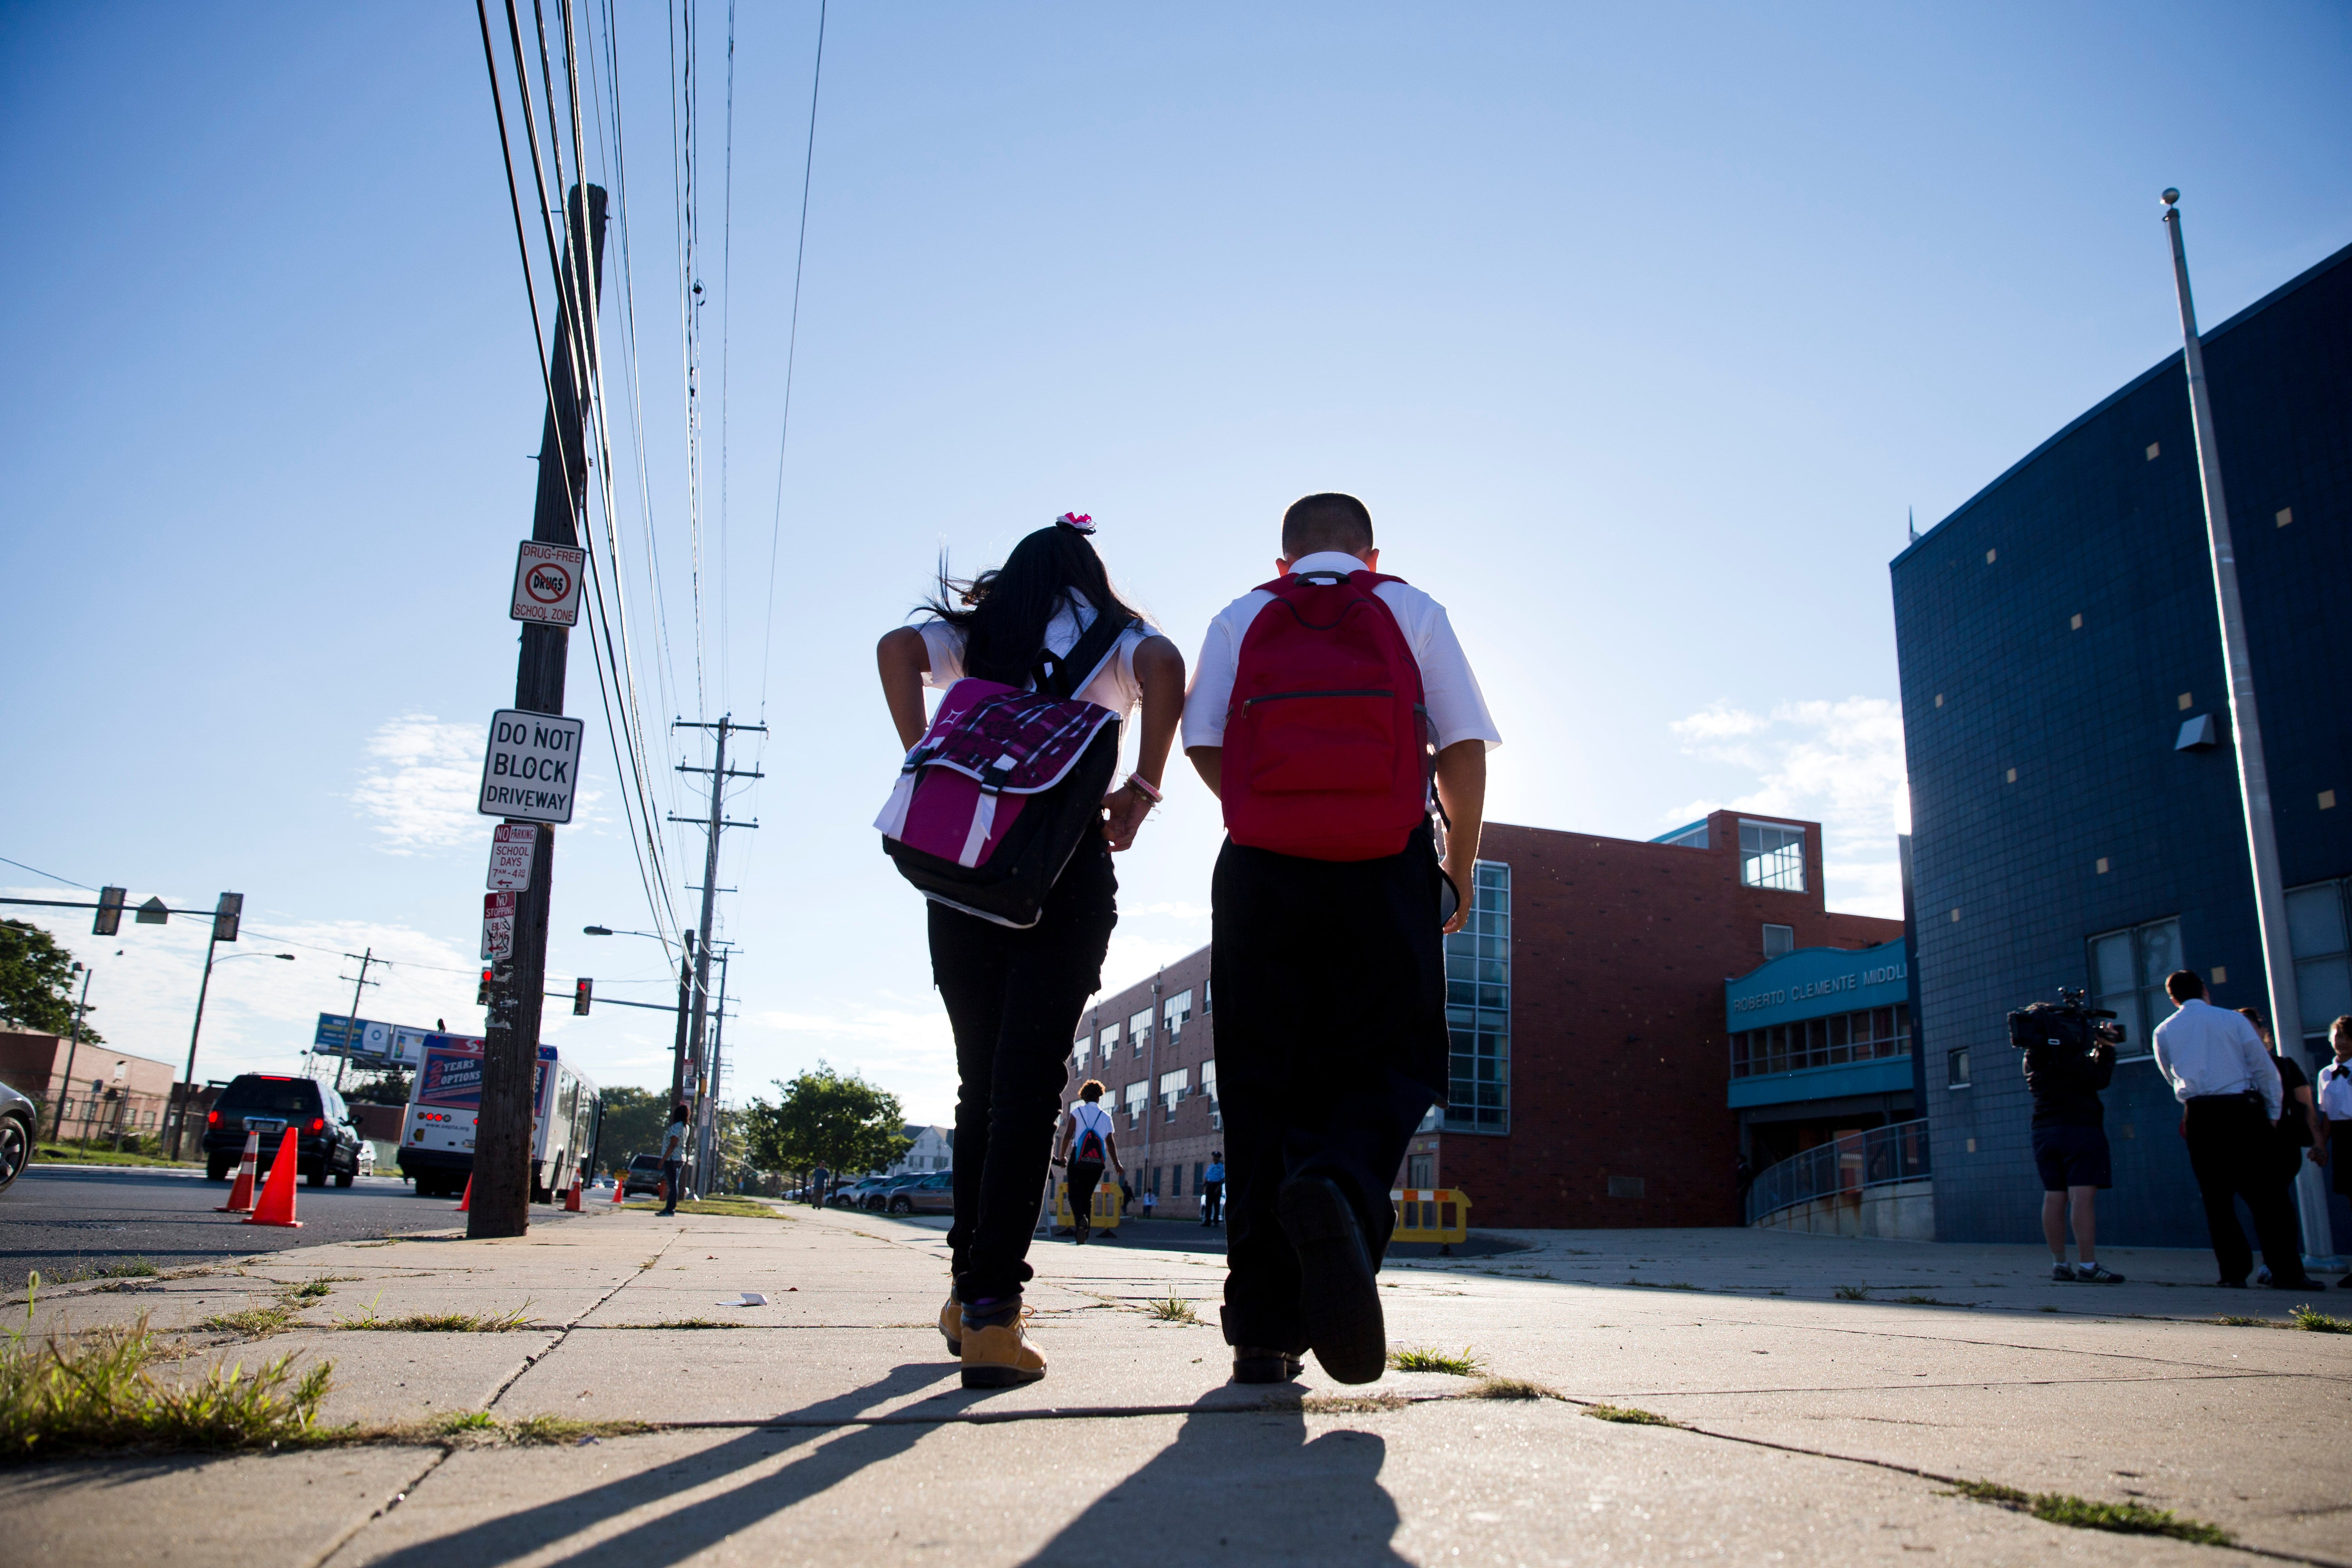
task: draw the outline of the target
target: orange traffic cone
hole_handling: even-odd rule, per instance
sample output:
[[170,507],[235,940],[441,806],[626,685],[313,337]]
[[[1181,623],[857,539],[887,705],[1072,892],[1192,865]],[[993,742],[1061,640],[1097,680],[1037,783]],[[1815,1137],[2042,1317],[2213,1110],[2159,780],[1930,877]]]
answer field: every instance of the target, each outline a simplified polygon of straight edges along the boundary
[[463,1213],[469,1212],[471,1183],[471,1178],[469,1173],[459,1205],[456,1206],[455,1212]]
[[582,1178],[575,1173],[574,1181],[567,1190],[564,1205],[565,1212],[575,1213],[582,1212]]
[[243,1223],[299,1228],[302,1222],[296,1218],[296,1184],[299,1162],[298,1131],[288,1128],[255,1209]]
[[253,1209],[257,1169],[258,1132],[249,1131],[228,1202],[215,1212],[249,1213]]
[[613,1204],[617,1210],[625,1205],[625,1175],[615,1178]]

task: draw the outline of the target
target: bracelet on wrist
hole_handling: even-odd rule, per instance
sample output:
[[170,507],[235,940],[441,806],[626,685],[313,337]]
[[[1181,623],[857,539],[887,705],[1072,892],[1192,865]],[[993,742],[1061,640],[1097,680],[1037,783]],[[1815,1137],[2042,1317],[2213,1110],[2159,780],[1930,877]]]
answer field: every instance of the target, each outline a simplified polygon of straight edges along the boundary
[[1153,805],[1160,804],[1165,799],[1161,792],[1139,774],[1131,774],[1127,782],[1129,786],[1133,788]]

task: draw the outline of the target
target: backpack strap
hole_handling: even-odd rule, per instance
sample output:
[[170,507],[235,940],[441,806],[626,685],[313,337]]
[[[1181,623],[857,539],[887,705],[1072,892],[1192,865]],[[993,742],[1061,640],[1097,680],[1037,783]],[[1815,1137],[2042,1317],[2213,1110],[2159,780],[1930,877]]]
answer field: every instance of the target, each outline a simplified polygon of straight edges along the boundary
[[1033,677],[1037,692],[1068,700],[1092,682],[1116,649],[1118,640],[1136,622],[1134,618],[1099,612],[1066,655],[1042,650]]

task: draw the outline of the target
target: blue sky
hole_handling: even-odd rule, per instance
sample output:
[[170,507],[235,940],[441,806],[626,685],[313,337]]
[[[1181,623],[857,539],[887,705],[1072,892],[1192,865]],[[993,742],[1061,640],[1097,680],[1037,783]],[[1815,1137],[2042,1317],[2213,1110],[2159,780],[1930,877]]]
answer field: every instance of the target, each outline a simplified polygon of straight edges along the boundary
[[[1903,782],[1886,571],[1911,507],[1928,526],[2073,416],[2179,345],[2156,192],[2179,184],[2209,324],[2352,240],[2348,15],[2339,6],[1271,7],[835,5],[827,28],[790,453],[778,489],[778,434],[816,7],[741,4],[728,136],[724,6],[702,6],[698,121],[704,437],[699,638],[686,493],[672,57],[659,10],[623,4],[617,39],[629,228],[611,234],[604,319],[624,568],[656,764],[706,759],[661,720],[728,710],[776,726],[724,845],[740,1095],[821,1058],[867,1070],[926,1121],[948,1114],[954,1086],[913,896],[866,831],[896,762],[869,650],[921,593],[939,550],[976,567],[1065,508],[1094,512],[1113,572],[1190,652],[1210,614],[1267,572],[1281,507],[1325,487],[1368,500],[1390,568],[1450,605],[1507,741],[1494,761],[1492,816],[1645,837],[1726,803],[1823,819],[1832,905],[1891,913]],[[529,516],[542,396],[472,8],[0,5],[0,579],[12,658],[1,700],[0,857],[187,903],[241,889],[258,945],[299,955],[222,969],[206,1023],[206,1069],[290,1065],[315,1013],[350,1005],[341,951],[392,952],[369,1016],[474,1028],[471,969],[488,826],[469,805],[488,713],[511,700],[514,637],[502,598]],[[649,929],[583,638],[574,640],[570,711],[589,717],[591,802],[558,851],[553,971],[650,1001],[665,992],[654,943],[573,935],[588,921]],[[1123,868],[1111,987],[1204,942],[1214,802],[1184,776]],[[193,921],[95,942],[79,917],[49,922],[98,964],[96,1024],[121,1048],[178,1059],[204,944]],[[663,1082],[669,1027],[658,1013],[555,1010],[552,1037],[609,1082]],[[672,883],[699,880],[698,835],[668,840]],[[14,896],[57,896],[59,884],[0,866]],[[635,419],[620,343],[634,308]]]

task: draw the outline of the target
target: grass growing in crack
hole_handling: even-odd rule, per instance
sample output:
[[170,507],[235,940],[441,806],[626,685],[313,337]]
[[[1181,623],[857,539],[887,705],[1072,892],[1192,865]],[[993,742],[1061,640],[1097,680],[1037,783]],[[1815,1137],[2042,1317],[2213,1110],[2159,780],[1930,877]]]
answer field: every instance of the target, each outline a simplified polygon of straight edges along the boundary
[[2269,1321],[2259,1317],[2238,1315],[2220,1315],[2211,1321],[2219,1325],[2242,1327],[2271,1327]]
[[1936,1305],[1942,1306],[1968,1306],[1968,1303],[1949,1302],[1928,1295],[1914,1293],[1896,1299],[1904,1304]]
[[528,1327],[529,1300],[520,1307],[500,1315],[456,1312],[416,1312],[388,1318],[381,1316],[372,1300],[360,1315],[333,1319],[331,1326],[337,1330],[413,1332],[499,1332],[518,1331]]
[[441,1434],[451,1435],[497,1429],[499,1424],[495,1416],[486,1410],[449,1414],[440,1417],[432,1425]]
[[1556,1392],[1544,1385],[1524,1379],[1496,1376],[1487,1376],[1467,1392],[1467,1397],[1482,1399],[1508,1400],[1538,1400],[1560,1397]]
[[649,1423],[629,1420],[583,1420],[554,1415],[525,1417],[509,1425],[504,1431],[509,1442],[526,1445],[575,1444],[588,1438],[634,1435],[655,1430]]
[[1852,1300],[1868,1300],[1871,1288],[1866,1285],[1852,1286],[1841,1285],[1834,1288],[1835,1299]]
[[87,1265],[48,1277],[47,1282],[53,1286],[97,1280],[121,1280],[157,1278],[164,1271],[142,1256],[131,1259],[104,1264]]
[[2230,1533],[2213,1525],[2133,1502],[2116,1503],[2096,1502],[2069,1494],[2051,1493],[2032,1494],[1996,1482],[1956,1481],[1950,1494],[2029,1514],[2046,1522],[2070,1527],[2131,1534],[2158,1535],[2206,1545],[2225,1546],[2233,1543]]
[[1340,1415],[1352,1414],[1369,1414],[1405,1408],[1411,1402],[1401,1394],[1312,1394],[1298,1401],[1298,1408],[1307,1413]]
[[1680,1423],[1671,1418],[1639,1408],[1602,1403],[1584,1406],[1582,1413],[1590,1417],[1615,1423],[1678,1427]]
[[1387,1358],[1389,1366],[1395,1371],[1439,1373],[1465,1377],[1475,1375],[1483,1370],[1484,1363],[1468,1346],[1458,1353],[1426,1348],[1407,1348],[1391,1351]]
[[2307,1331],[2328,1333],[2352,1333],[2352,1321],[2321,1312],[2309,1304],[2302,1304],[2290,1309],[2289,1317],[2292,1328]]
[[658,1261],[657,1257],[643,1260],[638,1266],[640,1271],[649,1270],[656,1267]]
[[267,1305],[215,1314],[201,1321],[199,1327],[215,1331],[233,1333],[247,1339],[260,1339],[287,1331],[295,1326],[294,1307],[281,1301]]
[[1142,1309],[1148,1315],[1159,1321],[1197,1325],[1200,1321],[1193,1302],[1177,1296],[1171,1291],[1167,1297],[1148,1301]]
[[330,1363],[315,1364],[297,1379],[286,1356],[248,1373],[240,1365],[217,1367],[193,1382],[168,1385],[158,1381],[150,1364],[159,1354],[158,1338],[143,1315],[134,1326],[102,1328],[77,1337],[57,1332],[37,1340],[24,1331],[14,1331],[0,1347],[0,1459],[16,1460],[108,1448],[252,1448],[301,1439],[313,1431],[319,1405],[331,1385]]
[[787,1220],[798,1217],[769,1205],[739,1199],[720,1197],[690,1200],[678,1205],[679,1212],[687,1214]]
[[661,1330],[694,1331],[728,1329],[740,1325],[706,1318],[696,1317],[685,1319],[662,1321],[649,1324],[627,1325],[631,1327]]

